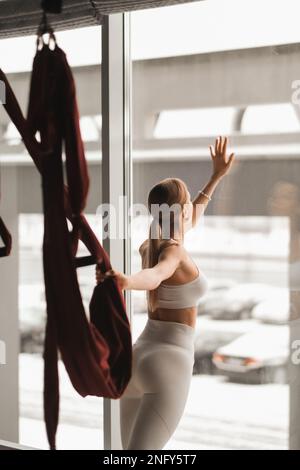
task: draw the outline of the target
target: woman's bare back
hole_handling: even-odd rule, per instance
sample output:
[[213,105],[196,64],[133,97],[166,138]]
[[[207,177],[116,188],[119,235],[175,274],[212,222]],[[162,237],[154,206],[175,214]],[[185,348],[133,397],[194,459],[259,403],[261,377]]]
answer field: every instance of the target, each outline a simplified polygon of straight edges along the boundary
[[[148,308],[148,316],[152,319],[177,322],[186,324],[195,328],[197,315],[197,307],[189,307],[187,308],[178,308],[174,309],[158,308],[151,312]],[[197,267],[186,251],[182,244],[179,244],[180,256],[181,259],[180,264],[171,277],[163,281],[165,285],[178,285],[187,283],[193,280],[198,276],[199,272]],[[148,240],[145,240],[141,246],[139,251],[142,258],[142,267],[147,268],[147,250]]]

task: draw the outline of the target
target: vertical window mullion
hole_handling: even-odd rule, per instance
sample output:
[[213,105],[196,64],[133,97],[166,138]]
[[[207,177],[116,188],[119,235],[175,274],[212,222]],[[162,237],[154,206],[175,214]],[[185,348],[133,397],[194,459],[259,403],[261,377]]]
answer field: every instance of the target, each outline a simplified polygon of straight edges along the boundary
[[[130,271],[130,242],[128,216],[129,201],[131,197],[131,170],[130,113],[131,107],[130,84],[127,80],[130,76],[130,19],[129,12],[105,16],[102,28],[102,69],[101,73],[102,87],[102,203],[109,204],[112,209],[111,217],[117,216],[115,221],[111,220],[110,226],[113,230],[103,240],[103,244],[110,257],[112,268],[125,272]],[[103,408],[104,449],[121,449],[120,425],[119,416],[119,400],[103,399]],[[130,296],[126,295],[126,302],[130,314]]]

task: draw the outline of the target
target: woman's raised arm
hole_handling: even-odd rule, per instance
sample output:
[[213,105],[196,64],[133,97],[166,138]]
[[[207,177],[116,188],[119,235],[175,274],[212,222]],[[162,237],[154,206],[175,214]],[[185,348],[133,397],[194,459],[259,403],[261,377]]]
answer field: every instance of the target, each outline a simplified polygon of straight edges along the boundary
[[221,136],[216,139],[214,149],[210,144],[209,148],[213,164],[213,170],[212,175],[209,181],[206,185],[197,195],[193,201],[193,209],[192,228],[197,224],[200,218],[203,214],[208,203],[215,189],[221,180],[229,171],[233,163],[235,154],[232,152],[227,160],[227,149],[228,137],[223,138]]

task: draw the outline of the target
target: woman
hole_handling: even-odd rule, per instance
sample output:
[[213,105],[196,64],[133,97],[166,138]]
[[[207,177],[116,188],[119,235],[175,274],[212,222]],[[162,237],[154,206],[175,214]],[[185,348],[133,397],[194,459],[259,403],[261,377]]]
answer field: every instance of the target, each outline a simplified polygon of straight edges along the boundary
[[[120,399],[122,449],[162,449],[173,434],[182,416],[186,402],[193,371],[194,357],[194,338],[197,313],[197,300],[207,291],[207,279],[190,258],[183,245],[185,232],[196,225],[218,183],[229,170],[234,160],[234,153],[227,160],[226,156],[227,138],[218,137],[214,148],[209,146],[213,165],[213,174],[208,183],[193,201],[184,182],[177,178],[167,178],[154,186],[148,196],[148,208],[153,217],[148,238],[140,247],[143,270],[129,276],[115,270],[111,270],[103,274],[96,268],[96,283],[103,282],[108,276],[114,276],[122,289],[146,290],[148,302],[148,318],[146,326],[133,346],[133,359],[132,376],[124,393]],[[166,211],[153,215],[153,207],[162,206],[172,209],[179,206],[179,211],[170,210],[166,215]],[[167,238],[162,236],[166,228],[170,230]]]

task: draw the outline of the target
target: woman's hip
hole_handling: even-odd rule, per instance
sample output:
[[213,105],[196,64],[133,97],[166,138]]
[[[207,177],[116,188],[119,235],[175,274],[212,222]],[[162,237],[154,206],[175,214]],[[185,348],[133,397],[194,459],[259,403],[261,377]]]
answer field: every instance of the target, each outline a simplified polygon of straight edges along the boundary
[[164,349],[177,347],[186,351],[193,355],[194,353],[195,329],[192,327],[183,323],[168,321],[157,320],[148,318],[145,326],[134,345],[135,347],[144,345],[144,347],[148,347],[148,351],[151,347],[157,349],[158,346],[162,346]]

